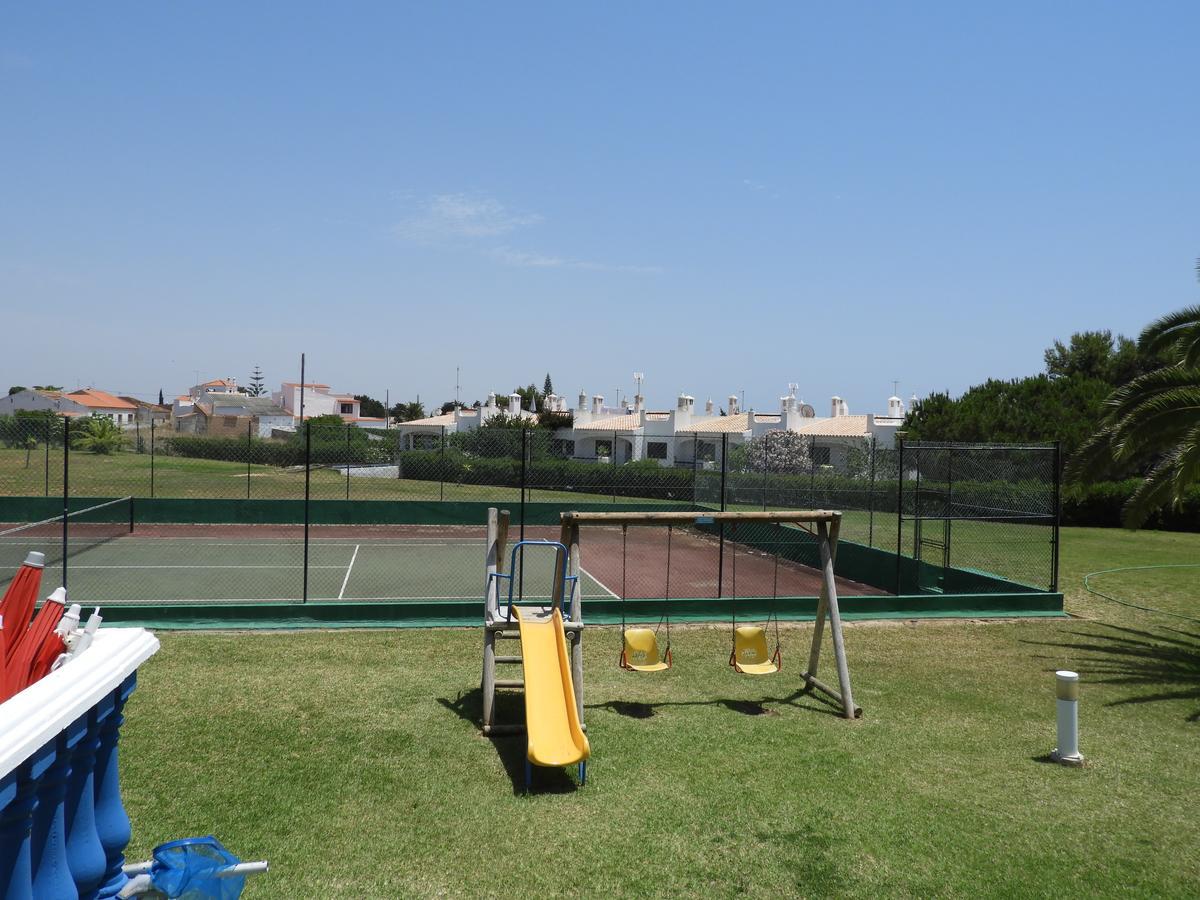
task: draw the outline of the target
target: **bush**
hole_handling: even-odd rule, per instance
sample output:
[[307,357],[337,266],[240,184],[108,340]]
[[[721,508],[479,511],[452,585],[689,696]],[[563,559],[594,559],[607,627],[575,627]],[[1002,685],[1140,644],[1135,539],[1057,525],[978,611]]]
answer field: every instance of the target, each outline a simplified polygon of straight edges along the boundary
[[[1062,524],[1069,525],[1107,527],[1121,527],[1121,509],[1141,482],[1137,478],[1123,481],[1068,485],[1064,488],[1062,502]],[[1200,487],[1194,487],[1185,494],[1183,504],[1178,508],[1162,508],[1144,523],[1143,528],[1173,531],[1200,531]]]

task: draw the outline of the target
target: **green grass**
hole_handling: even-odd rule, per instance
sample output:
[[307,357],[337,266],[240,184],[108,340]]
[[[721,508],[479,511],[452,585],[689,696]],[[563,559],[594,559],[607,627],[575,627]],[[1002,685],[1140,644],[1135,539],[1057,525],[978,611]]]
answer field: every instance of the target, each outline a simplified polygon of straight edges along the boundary
[[[153,462],[153,485],[150,455],[125,452],[109,455],[73,452],[70,461],[71,493],[78,497],[104,497],[123,496],[171,498],[236,499],[249,497],[260,499],[304,499],[304,468],[288,468],[232,462],[156,455]],[[310,494],[313,499],[346,499],[349,486],[349,500],[492,500],[511,503],[520,502],[520,489],[513,487],[416,480],[346,475],[331,468],[313,467],[310,477]],[[24,450],[0,449],[0,496],[59,496],[62,490],[62,450],[51,450],[48,481],[43,448],[31,454],[28,468]],[[539,502],[555,501],[604,502],[614,500],[613,495],[534,488],[528,490],[527,499]]]
[[[537,794],[520,795],[523,739],[484,740],[476,727],[481,640],[478,630],[248,634],[164,634],[162,651],[143,667],[122,734],[122,781],[135,832],[129,858],[144,858],[158,840],[213,832],[244,858],[269,858],[273,871],[248,882],[247,897],[534,896],[1194,896],[1200,883],[1197,741],[1200,711],[1200,627],[1131,611],[1083,593],[1081,574],[1118,565],[1200,559],[1200,536],[1065,529],[1062,574],[1071,620],[1001,623],[850,624],[846,640],[863,721],[846,722],[812,697],[793,695],[809,630],[784,631],[785,672],[768,680],[736,676],[726,667],[728,633],[723,626],[675,630],[676,668],[657,677],[626,674],[616,668],[617,629],[589,628],[585,640],[587,717],[594,754],[585,788],[555,770],[536,770]],[[1053,669],[1067,666],[1082,672],[1081,743],[1088,765],[1066,770],[1043,760],[1054,744]],[[1183,579],[1148,593],[1165,605],[1200,612],[1198,581]],[[517,718],[520,705],[508,702],[502,713]]]

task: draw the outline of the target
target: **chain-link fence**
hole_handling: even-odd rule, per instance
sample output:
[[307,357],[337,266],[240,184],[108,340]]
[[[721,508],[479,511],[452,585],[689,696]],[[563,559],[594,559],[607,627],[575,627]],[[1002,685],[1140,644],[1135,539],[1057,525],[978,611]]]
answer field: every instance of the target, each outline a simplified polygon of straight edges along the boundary
[[[482,428],[464,432],[361,429],[352,424],[311,421],[294,430],[262,431],[254,421],[232,420],[217,434],[184,434],[156,422],[120,429],[107,420],[0,416],[0,531],[43,521],[6,539],[12,554],[63,525],[62,513],[128,497],[134,529],[109,534],[93,548],[80,528],[78,554],[67,546],[53,565],[71,567],[73,585],[85,586],[99,601],[474,599],[484,541],[480,504],[509,508],[519,536],[554,537],[558,511],[576,508],[719,510],[835,509],[841,511],[842,564],[863,572],[862,584],[891,593],[978,593],[1057,589],[1058,454],[1054,446],[907,444],[881,448],[871,439],[793,433],[684,433],[657,437],[635,430]],[[779,572],[764,573],[769,556],[801,563],[814,553],[809,536],[773,527],[759,534],[747,525],[739,535],[699,527],[674,535],[675,587],[716,596],[778,590]],[[666,539],[641,532],[647,568],[632,575],[638,593],[667,588],[659,551],[645,543]],[[598,596],[617,594],[614,572],[592,584]],[[102,513],[125,522],[125,512]]]

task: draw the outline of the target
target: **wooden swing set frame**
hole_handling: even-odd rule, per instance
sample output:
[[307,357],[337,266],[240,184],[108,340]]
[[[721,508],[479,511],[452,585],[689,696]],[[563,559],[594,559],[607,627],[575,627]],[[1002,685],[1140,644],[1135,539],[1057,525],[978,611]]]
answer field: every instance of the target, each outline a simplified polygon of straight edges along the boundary
[[[565,512],[561,515],[561,543],[569,549],[570,575],[580,574],[580,526],[588,525],[629,526],[684,525],[751,522],[764,522],[815,527],[821,572],[821,584],[807,669],[801,676],[805,690],[814,689],[824,693],[840,705],[844,717],[850,719],[862,717],[862,709],[854,703],[845,648],[834,570],[842,513],[837,511],[817,510],[789,510],[783,511],[710,512],[649,511],[645,512]],[[817,676],[826,618],[828,619],[838,679],[837,689],[821,681]],[[570,606],[573,611],[579,609],[579,581],[575,580]],[[563,584],[561,577],[556,577],[555,585]],[[557,597],[560,605],[565,598]]]

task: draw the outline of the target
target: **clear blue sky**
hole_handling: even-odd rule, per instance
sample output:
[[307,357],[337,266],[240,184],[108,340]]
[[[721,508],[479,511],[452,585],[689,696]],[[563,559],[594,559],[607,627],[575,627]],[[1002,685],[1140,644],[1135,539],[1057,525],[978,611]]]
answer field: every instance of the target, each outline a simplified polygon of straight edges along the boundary
[[822,412],[836,392],[857,412],[881,411],[896,378],[903,397],[1037,372],[1050,341],[1088,327],[1134,334],[1151,318],[1199,299],[1193,264],[1200,251],[1200,5],[1192,3],[879,4],[314,4],[278,3],[6,4],[0,12],[0,384],[59,382],[147,395],[180,393],[198,375],[246,377],[258,363],[273,387],[297,375],[299,352],[307,351],[311,377],[348,391],[440,402],[453,396],[457,364],[466,401],[552,374],[559,393],[632,391],[631,372],[644,371],[651,405],[667,405],[681,388],[702,400],[744,390],[748,405],[772,409],[789,381]]

